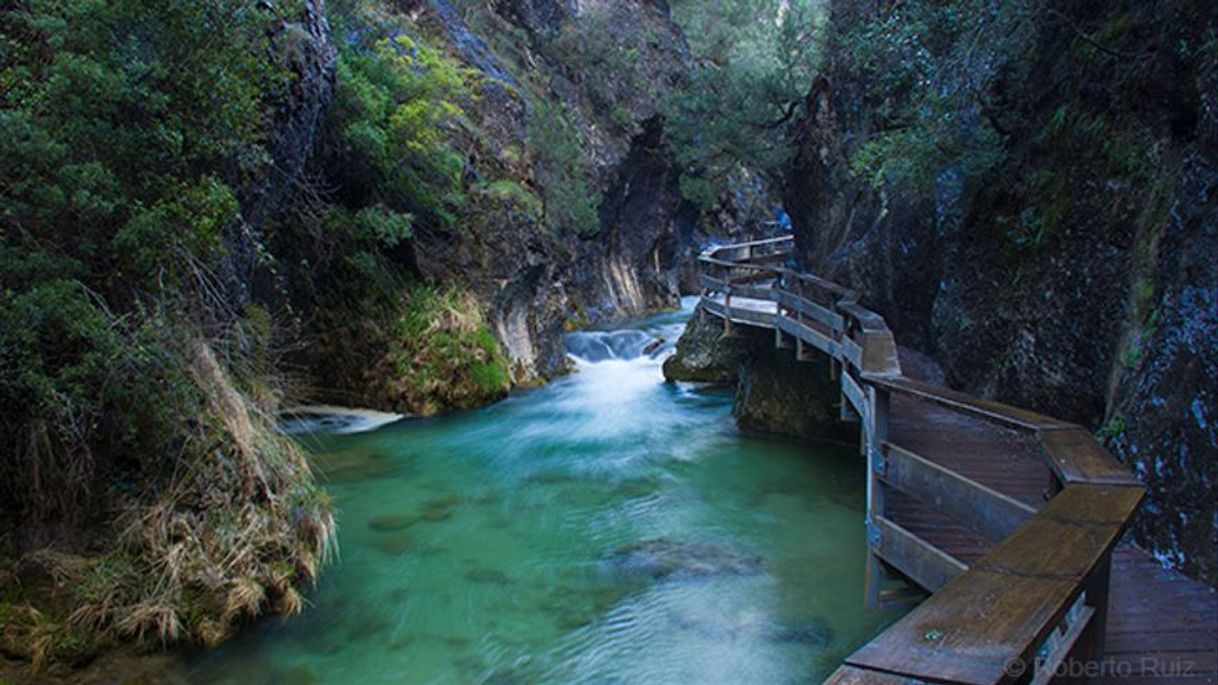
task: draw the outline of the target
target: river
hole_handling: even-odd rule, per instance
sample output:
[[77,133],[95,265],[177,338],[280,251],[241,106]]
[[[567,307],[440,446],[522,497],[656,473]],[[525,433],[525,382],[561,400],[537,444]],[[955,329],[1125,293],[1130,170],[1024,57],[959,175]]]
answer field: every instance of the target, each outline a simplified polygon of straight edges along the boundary
[[[301,437],[338,510],[340,556],[323,574],[301,616],[261,621],[221,648],[185,656],[181,674],[187,682],[243,685],[331,683],[815,683],[893,617],[862,610],[864,467],[855,449],[746,436],[737,431],[730,416],[732,396],[721,390],[663,383],[660,366],[693,306],[688,299],[682,311],[641,320],[616,331],[586,331],[567,337],[577,372],[487,408],[434,419],[408,419],[359,434],[314,433]],[[657,337],[670,342],[645,352]]]

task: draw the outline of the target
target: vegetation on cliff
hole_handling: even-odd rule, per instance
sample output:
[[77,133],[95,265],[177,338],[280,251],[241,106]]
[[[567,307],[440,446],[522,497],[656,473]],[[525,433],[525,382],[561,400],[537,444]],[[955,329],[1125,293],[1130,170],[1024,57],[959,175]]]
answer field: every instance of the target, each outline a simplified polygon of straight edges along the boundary
[[[619,7],[604,49],[619,52],[626,35],[664,41],[665,60],[644,60],[647,80],[609,75],[584,102],[506,73],[441,2],[422,13],[364,0],[296,0],[284,3],[143,1],[114,4],[72,1],[11,3],[0,9],[0,407],[0,652],[35,662],[86,660],[107,644],[216,643],[242,622],[267,612],[294,612],[332,545],[332,514],[296,447],[274,432],[273,415],[281,402],[323,397],[424,413],[469,407],[502,397],[512,383],[561,367],[561,352],[538,363],[517,351],[510,364],[500,340],[523,327],[501,314],[525,309],[525,333],[553,329],[553,347],[573,300],[549,301],[563,270],[585,257],[589,265],[566,280],[602,289],[598,269],[613,251],[583,246],[601,234],[600,195],[629,151],[637,117],[654,116],[655,83],[668,82],[680,37],[651,8]],[[559,70],[577,57],[555,51],[596,26],[583,22],[557,26],[547,47]],[[643,236],[640,265],[658,263],[651,236]],[[605,112],[585,104],[603,95],[620,104]],[[613,276],[629,282],[636,267],[614,264]]]
[[1090,425],[1149,484],[1152,502],[1134,528],[1139,540],[1175,565],[1214,581],[1215,526],[1212,421],[1218,367],[1206,361],[1218,339],[1218,320],[1204,304],[1217,298],[1213,263],[1214,113],[1212,98],[1218,16],[1212,4],[1193,0],[1096,3],[958,2],[832,3],[825,39],[826,65],[810,89],[806,110],[791,136],[800,146],[788,173],[786,198],[804,263],[859,289],[870,304],[885,313],[903,341],[936,355],[952,385]]
[[291,81],[281,17],[243,2],[155,2],[110,5],[86,2],[20,4],[0,10],[3,61],[0,65],[0,188],[0,521],[0,651],[41,665],[49,660],[83,660],[117,640],[152,646],[186,640],[216,643],[240,621],[271,611],[295,612],[330,548],[334,523],[298,449],[273,431],[270,417],[281,390],[268,363],[272,335],[264,309],[226,302],[220,275],[228,232],[241,221],[241,190],[269,172],[269,105]]
[[742,169],[758,169],[776,182],[793,151],[784,127],[798,111],[820,57],[818,26],[823,11],[818,3],[807,0],[746,0],[728,3],[710,3],[688,0],[673,3],[674,18],[685,28],[696,62],[689,85],[673,91],[665,101],[666,125],[685,171],[680,182],[683,195],[708,212],[722,194],[735,191]]

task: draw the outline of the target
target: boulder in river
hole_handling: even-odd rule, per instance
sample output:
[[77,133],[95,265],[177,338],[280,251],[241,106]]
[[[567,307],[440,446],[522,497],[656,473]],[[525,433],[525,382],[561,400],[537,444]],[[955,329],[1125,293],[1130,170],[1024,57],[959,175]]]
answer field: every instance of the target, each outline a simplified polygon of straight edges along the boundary
[[692,543],[661,539],[653,539],[623,546],[614,551],[609,559],[610,565],[617,571],[632,575],[645,575],[657,580],[705,578],[723,576],[753,575],[762,572],[762,562],[759,556],[708,543]]

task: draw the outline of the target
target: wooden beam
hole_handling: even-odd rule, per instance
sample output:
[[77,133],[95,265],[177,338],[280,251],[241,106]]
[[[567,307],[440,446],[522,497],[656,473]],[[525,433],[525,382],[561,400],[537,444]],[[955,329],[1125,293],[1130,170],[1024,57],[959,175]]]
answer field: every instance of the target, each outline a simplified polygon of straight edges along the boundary
[[865,374],[864,380],[886,388],[891,391],[935,403],[951,409],[1002,425],[1028,431],[1061,428],[1073,428],[1077,426],[1041,414],[996,402],[976,398],[967,394],[901,376],[896,377],[876,374]]
[[1006,667],[1015,659],[1030,665],[1042,645],[1083,591],[1085,582],[1105,564],[1143,495],[1140,488],[1075,484],[1067,487],[1013,535],[848,659],[849,664],[920,678],[933,678],[972,685],[1014,682]]
[[710,298],[704,298],[701,302],[701,308],[706,312],[719,318],[726,318],[726,308],[723,303]]
[[1038,436],[1049,458],[1050,464],[1058,478],[1064,483],[1085,483],[1127,485],[1139,485],[1138,479],[1100,444],[1090,432],[1080,427],[1040,431]]
[[851,366],[861,371],[862,369],[863,349],[858,343],[848,336],[842,336],[838,342],[838,348],[842,359]]
[[824,685],[916,685],[908,679],[895,675],[848,665],[844,665],[839,668],[824,681]]
[[867,417],[867,409],[865,395],[863,389],[854,379],[852,373],[844,369],[840,376],[842,394],[848,402],[861,417]]
[[727,290],[727,286],[726,282],[722,280],[703,273],[702,272],[700,279],[702,287],[710,291],[723,292]]
[[1006,668],[1015,659],[1030,660],[1042,640],[1057,624],[1078,593],[1074,581],[1015,576],[972,568],[961,573],[915,609],[848,658],[847,664],[927,680],[941,680],[969,685],[989,685],[1012,682]]
[[1117,541],[1145,496],[1145,490],[1139,486],[1107,486],[1087,484],[1075,484],[1068,486],[1015,534],[1007,538],[975,564],[975,568],[1020,576],[1068,579],[1081,583],[1097,567]]
[[766,301],[775,301],[777,294],[771,286],[767,285],[741,285],[735,280],[730,288],[731,293],[733,297],[740,297]]
[[793,337],[812,345],[822,352],[831,356],[836,356],[837,346],[836,342],[827,335],[804,323],[781,314],[776,320],[778,326]]
[[801,313],[824,325],[834,331],[841,331],[844,327],[844,320],[840,315],[800,295],[783,291],[780,295],[779,301],[785,306]]
[[863,333],[862,352],[859,366],[862,370],[869,373],[900,375],[901,371],[896,345],[892,334],[889,330],[867,332]]
[[966,564],[935,547],[929,542],[883,516],[877,516],[875,521],[879,528],[881,557],[887,562],[931,594],[945,585],[953,578],[968,568]]
[[728,317],[732,322],[769,328],[775,327],[775,319],[777,315],[773,312],[769,312],[745,307],[739,307],[733,306],[728,308]]
[[884,466],[881,477],[894,488],[910,495],[936,508],[993,540],[1000,540],[1014,533],[1036,513],[1035,508],[943,467],[913,452],[889,443],[884,444]]

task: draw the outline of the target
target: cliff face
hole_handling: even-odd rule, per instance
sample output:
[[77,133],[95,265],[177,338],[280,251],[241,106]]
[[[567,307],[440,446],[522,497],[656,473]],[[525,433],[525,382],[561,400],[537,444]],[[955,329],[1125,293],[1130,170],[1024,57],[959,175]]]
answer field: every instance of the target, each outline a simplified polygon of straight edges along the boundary
[[[1215,21],[1213,8],[1187,2],[1069,4],[1050,11],[1014,3],[1008,16],[978,7],[964,30],[932,29],[902,46],[882,26],[903,10],[905,22],[940,20],[919,2],[899,10],[882,4],[834,3],[828,67],[811,87],[802,119],[791,131],[799,150],[783,189],[804,265],[857,288],[868,305],[886,316],[902,344],[934,355],[953,386],[1089,425],[1148,483],[1152,498],[1134,531],[1139,541],[1175,565],[1212,581],[1215,577],[1215,366],[1215,256],[1214,55],[1202,38]],[[905,166],[876,164],[904,154]],[[943,129],[918,113],[933,109]]]
[[700,382],[735,386],[736,394],[733,406],[733,416],[741,430],[807,439],[853,441],[857,438],[856,429],[840,420],[841,389],[830,377],[827,358],[810,362],[797,361],[793,349],[775,349],[773,332],[747,327],[737,327],[732,337],[725,336],[723,321],[700,311],[690,321],[678,342],[676,353],[664,362],[663,371],[667,382]]
[[[661,2],[627,2],[583,7],[556,0],[506,0],[492,4],[490,13],[472,3],[454,7],[444,0],[433,0],[425,4],[426,22],[436,26],[464,61],[490,77],[473,109],[481,128],[493,136],[497,149],[518,149],[538,160],[546,154],[538,129],[549,124],[556,106],[582,147],[578,164],[587,171],[589,194],[597,198],[593,225],[582,226],[576,235],[557,235],[544,221],[512,211],[493,217],[490,230],[480,230],[478,240],[420,240],[416,250],[418,268],[427,276],[469,284],[487,308],[490,325],[506,348],[516,383],[553,375],[565,367],[561,336],[566,325],[631,316],[677,304],[682,220],[693,221],[677,189],[677,171],[667,150],[658,101],[686,77],[689,48]],[[546,197],[544,184],[563,181],[546,177],[536,160],[532,167],[500,163],[510,176]],[[464,17],[479,23],[477,32]]]
[[278,17],[270,29],[268,59],[284,69],[288,77],[283,86],[266,94],[271,103],[266,147],[272,161],[252,178],[234,178],[242,208],[241,220],[234,223],[225,239],[226,257],[219,268],[229,303],[238,312],[257,292],[257,266],[264,252],[266,222],[290,199],[295,187],[302,184],[333,92],[337,54],[326,16],[326,6],[322,0],[307,0],[298,15]]
[[[665,133],[661,101],[687,81],[691,67],[688,45],[664,2],[573,3],[556,0],[505,0],[494,2],[419,0],[393,7],[391,14],[365,13],[337,40],[353,59],[366,57],[382,40],[432,44],[461,69],[469,91],[453,102],[462,110],[457,124],[443,127],[444,144],[459,162],[464,199],[450,227],[417,222],[411,236],[386,254],[397,267],[417,279],[473,293],[486,325],[503,347],[513,384],[526,384],[561,373],[567,365],[561,335],[572,327],[676,306],[697,238],[757,222],[765,207],[765,184],[746,186],[722,201],[708,221],[680,195],[678,167]],[[384,328],[352,326],[335,340],[323,343],[305,365],[316,370],[315,385],[339,389],[341,401],[415,411],[370,388],[369,375],[384,374],[383,350],[394,341]],[[287,297],[304,309],[314,306],[301,287],[287,286]],[[323,163],[317,173],[339,186],[351,180]],[[323,139],[331,159],[335,142]],[[307,262],[315,257],[307,252],[294,261]],[[333,354],[344,354],[343,363],[335,365]],[[359,347],[358,355],[339,349]]]

